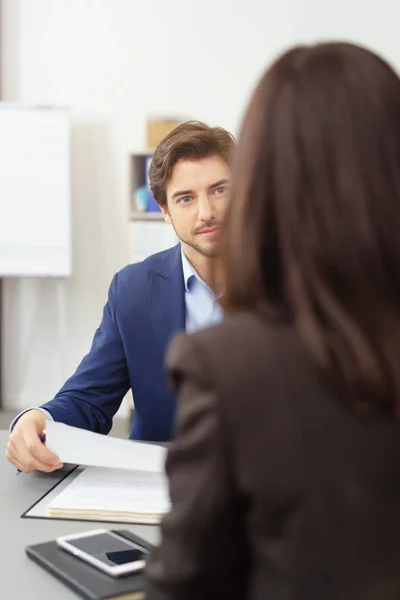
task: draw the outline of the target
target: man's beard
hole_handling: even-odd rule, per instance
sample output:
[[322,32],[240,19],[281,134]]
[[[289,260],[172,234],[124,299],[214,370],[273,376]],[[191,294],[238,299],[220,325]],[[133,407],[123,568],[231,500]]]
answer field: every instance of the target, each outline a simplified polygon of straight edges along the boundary
[[188,241],[183,239],[181,240],[188,246],[192,248],[205,257],[210,258],[216,258],[219,254],[219,249],[217,248],[207,248],[197,243],[192,240]]
[[208,258],[216,258],[219,254],[219,250],[218,243],[213,247],[205,247],[200,243],[197,242],[196,237],[199,234],[204,230],[217,227],[221,230],[221,222],[209,221],[211,222],[204,223],[199,227],[198,227],[191,232],[191,236],[189,240],[182,238],[181,237],[181,241],[187,245],[195,250],[202,255]]

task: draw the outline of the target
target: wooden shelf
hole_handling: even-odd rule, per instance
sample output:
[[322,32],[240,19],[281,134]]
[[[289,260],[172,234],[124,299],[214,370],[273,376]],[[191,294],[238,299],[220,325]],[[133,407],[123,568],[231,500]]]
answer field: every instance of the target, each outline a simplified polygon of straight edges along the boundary
[[139,158],[153,156],[154,152],[154,150],[148,149],[149,150],[135,151],[131,151],[129,152],[129,156],[134,158],[137,157]]
[[130,220],[141,221],[139,220],[146,221],[162,221],[165,219],[164,218],[161,212],[149,212],[135,211],[131,211],[130,216]]

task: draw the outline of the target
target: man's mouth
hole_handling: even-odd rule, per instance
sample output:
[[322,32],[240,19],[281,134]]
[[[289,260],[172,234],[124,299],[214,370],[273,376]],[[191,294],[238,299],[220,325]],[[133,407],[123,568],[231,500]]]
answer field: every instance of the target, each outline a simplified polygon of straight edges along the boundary
[[213,226],[215,227],[210,227],[202,229],[203,230],[198,231],[198,235],[210,236],[214,235],[218,233],[220,228],[217,226]]

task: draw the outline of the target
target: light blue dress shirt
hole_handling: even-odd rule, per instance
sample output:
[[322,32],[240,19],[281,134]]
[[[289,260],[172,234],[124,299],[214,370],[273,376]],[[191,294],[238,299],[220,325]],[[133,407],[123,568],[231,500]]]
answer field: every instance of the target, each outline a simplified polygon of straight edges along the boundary
[[191,333],[199,329],[216,324],[221,323],[223,316],[222,310],[218,303],[218,298],[208,285],[202,280],[189,261],[181,249],[185,292],[186,326],[186,332]]

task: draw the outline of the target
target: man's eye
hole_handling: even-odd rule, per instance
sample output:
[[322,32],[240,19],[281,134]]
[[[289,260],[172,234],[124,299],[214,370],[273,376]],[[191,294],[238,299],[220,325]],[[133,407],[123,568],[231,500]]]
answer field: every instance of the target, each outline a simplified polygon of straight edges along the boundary
[[190,202],[191,201],[191,197],[187,196],[185,197],[183,197],[179,199],[179,203],[186,204]]
[[227,190],[227,188],[223,186],[221,186],[215,189],[215,193],[218,195],[223,195]]

